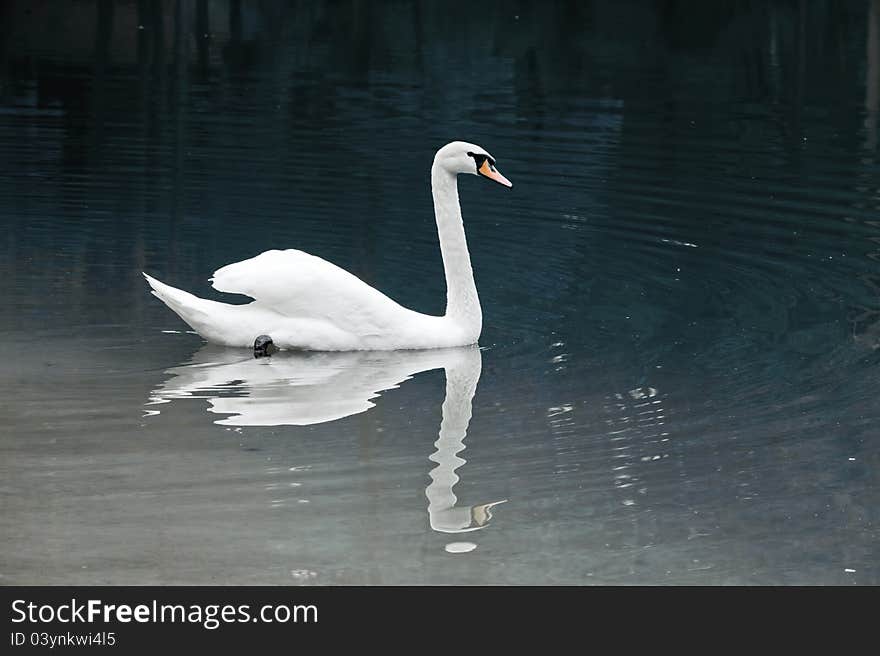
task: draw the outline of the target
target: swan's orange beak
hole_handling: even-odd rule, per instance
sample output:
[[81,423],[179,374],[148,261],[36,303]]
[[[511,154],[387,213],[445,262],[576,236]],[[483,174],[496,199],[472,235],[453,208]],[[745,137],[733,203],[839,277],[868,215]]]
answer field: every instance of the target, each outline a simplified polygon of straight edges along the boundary
[[507,187],[512,187],[512,183],[495,168],[487,158],[479,168],[478,172],[485,177],[489,178]]

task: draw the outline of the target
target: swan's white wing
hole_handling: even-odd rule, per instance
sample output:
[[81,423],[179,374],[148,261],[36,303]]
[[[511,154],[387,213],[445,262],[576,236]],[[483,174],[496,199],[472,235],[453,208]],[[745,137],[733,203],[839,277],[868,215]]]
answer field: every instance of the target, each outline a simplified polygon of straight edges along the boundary
[[335,326],[358,334],[380,332],[400,321],[403,315],[411,312],[355,276],[332,263],[302,251],[290,249],[267,251],[253,258],[225,266],[214,273],[212,280],[213,287],[219,291],[250,296],[263,306],[291,318],[316,319],[329,322]]

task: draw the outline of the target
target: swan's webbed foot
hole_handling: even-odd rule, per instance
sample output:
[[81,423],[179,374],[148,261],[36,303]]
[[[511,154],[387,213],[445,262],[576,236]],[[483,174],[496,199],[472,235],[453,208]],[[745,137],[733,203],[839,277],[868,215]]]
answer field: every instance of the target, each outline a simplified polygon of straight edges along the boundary
[[270,356],[278,351],[271,337],[267,335],[260,335],[255,339],[254,346],[254,357],[257,358]]

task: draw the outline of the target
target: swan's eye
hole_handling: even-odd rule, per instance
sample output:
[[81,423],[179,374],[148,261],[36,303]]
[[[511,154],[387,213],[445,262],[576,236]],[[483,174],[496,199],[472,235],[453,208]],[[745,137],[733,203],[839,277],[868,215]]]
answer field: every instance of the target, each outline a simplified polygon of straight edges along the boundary
[[485,155],[468,152],[467,155],[474,159],[477,172],[480,169],[484,162],[489,161],[490,166],[494,168],[494,161],[490,158]]

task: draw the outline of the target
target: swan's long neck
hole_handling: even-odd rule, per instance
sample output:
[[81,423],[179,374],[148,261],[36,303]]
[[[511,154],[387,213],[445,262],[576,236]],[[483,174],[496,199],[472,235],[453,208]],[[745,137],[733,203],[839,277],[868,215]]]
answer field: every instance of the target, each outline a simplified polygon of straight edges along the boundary
[[432,190],[441,251],[444,266],[447,289],[447,301],[446,316],[453,319],[468,331],[473,331],[475,341],[480,332],[482,323],[482,315],[464,230],[458,194],[456,177],[435,162],[431,172]]

